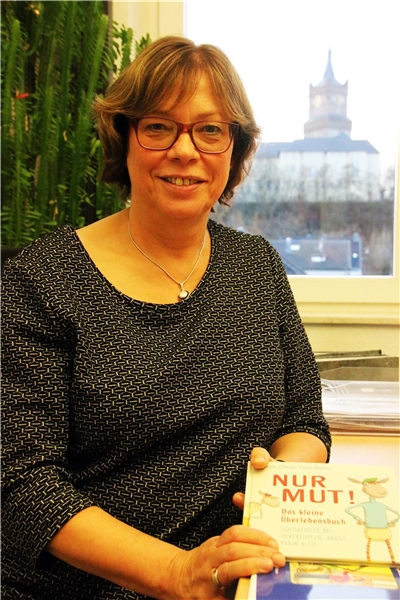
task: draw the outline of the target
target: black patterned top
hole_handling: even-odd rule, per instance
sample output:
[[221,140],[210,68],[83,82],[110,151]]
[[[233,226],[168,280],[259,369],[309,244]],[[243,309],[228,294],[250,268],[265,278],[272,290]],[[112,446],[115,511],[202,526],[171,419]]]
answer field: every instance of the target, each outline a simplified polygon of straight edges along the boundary
[[155,305],[134,300],[116,290],[95,267],[71,226],[63,227],[33,243],[5,266],[3,277],[3,568],[4,598],[28,598],[56,600],[132,599],[140,596],[70,566],[43,551],[45,544],[69,518],[86,507],[98,505],[119,519],[149,534],[188,550],[242,519],[230,500],[233,492],[244,490],[246,465],[252,446],[269,447],[278,437],[291,432],[308,432],[320,438],[330,449],[330,435],[321,410],[320,380],[313,355],[298,314],[284,269],[277,253],[264,238],[234,231],[209,221],[212,249],[209,267],[193,294],[181,304]]

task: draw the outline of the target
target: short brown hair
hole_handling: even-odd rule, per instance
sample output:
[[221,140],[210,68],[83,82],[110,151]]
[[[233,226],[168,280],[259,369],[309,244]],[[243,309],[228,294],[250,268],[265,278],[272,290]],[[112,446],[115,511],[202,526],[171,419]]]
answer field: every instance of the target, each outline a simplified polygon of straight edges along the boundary
[[168,36],[159,39],[145,48],[123,72],[109,88],[104,98],[95,98],[94,107],[99,135],[103,146],[104,156],[102,178],[104,182],[116,184],[121,188],[121,195],[125,198],[129,196],[131,187],[126,161],[129,126],[130,119],[147,115],[157,111],[171,100],[171,93],[178,85],[179,93],[179,103],[184,102],[193,95],[203,72],[208,75],[226,118],[239,125],[238,131],[235,135],[231,169],[227,184],[219,200],[223,204],[227,204],[234,194],[234,189],[245,177],[249,172],[252,158],[257,147],[260,130],[255,121],[252,109],[240,77],[226,55],[218,48],[212,45],[205,44],[197,46],[191,41],[182,37]]

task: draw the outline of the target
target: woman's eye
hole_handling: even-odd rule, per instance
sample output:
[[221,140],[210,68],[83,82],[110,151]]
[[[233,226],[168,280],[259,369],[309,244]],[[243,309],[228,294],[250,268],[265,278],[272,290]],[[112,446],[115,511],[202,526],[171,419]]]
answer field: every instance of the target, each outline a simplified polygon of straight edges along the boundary
[[203,132],[206,133],[213,134],[220,133],[221,131],[220,127],[214,124],[207,124],[203,126]]
[[150,131],[159,132],[163,131],[167,131],[167,128],[165,124],[161,123],[153,123],[147,125],[147,129]]

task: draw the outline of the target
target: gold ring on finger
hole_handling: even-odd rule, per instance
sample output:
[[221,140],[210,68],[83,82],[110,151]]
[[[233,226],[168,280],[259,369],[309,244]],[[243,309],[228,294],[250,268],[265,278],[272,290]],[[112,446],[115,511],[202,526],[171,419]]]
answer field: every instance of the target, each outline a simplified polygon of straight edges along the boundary
[[221,583],[218,576],[218,568],[217,568],[213,571],[212,576],[212,580],[213,582],[218,588],[223,589],[224,587]]

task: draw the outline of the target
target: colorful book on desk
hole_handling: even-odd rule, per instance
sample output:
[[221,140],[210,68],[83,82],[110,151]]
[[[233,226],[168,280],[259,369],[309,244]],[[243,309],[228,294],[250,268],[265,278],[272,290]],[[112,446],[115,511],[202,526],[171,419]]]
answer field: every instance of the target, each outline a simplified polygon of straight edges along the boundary
[[313,599],[324,600],[333,599],[354,600],[398,600],[400,591],[399,586],[399,569],[380,566],[366,566],[353,564],[341,565],[318,563],[308,563],[290,562],[282,569],[277,569],[269,574],[256,575],[251,578],[247,600],[300,600]]
[[248,465],[243,523],[266,532],[276,539],[282,552],[289,561],[336,563],[357,563],[363,565],[380,565],[393,566],[400,565],[399,534],[400,511],[398,485],[393,468],[384,466],[346,465],[311,463],[271,462],[266,469],[257,470]]

